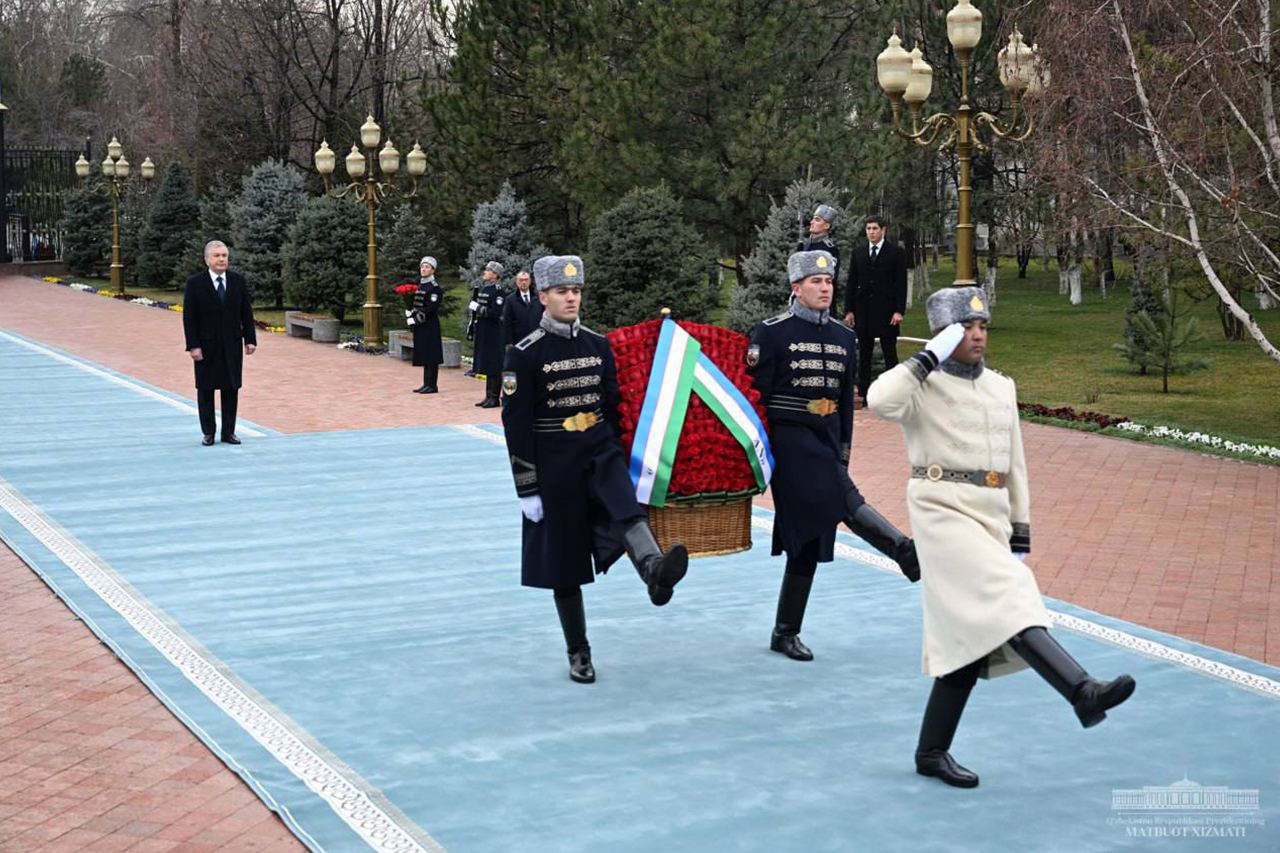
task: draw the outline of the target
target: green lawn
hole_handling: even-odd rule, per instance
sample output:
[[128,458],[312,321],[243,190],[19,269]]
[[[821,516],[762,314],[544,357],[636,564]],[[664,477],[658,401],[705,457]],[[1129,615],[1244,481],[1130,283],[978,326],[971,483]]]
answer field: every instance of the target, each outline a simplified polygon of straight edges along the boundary
[[[1138,376],[1111,346],[1121,340],[1129,289],[1112,289],[1104,301],[1096,288],[1085,287],[1083,304],[1074,307],[1058,291],[1056,265],[1044,272],[1034,260],[1025,281],[1018,280],[1011,260],[1001,266],[987,358],[988,364],[1016,379],[1020,401],[1126,416],[1139,423],[1164,425],[1212,433],[1230,439],[1280,446],[1280,365],[1265,356],[1251,337],[1236,343],[1225,342],[1211,299],[1198,304],[1192,312],[1205,339],[1189,348],[1189,353],[1211,362],[1208,369],[1170,378],[1170,393],[1162,393],[1159,375]],[[1245,309],[1253,311],[1271,342],[1280,344],[1280,311],[1256,312],[1256,301],[1246,296]],[[914,305],[904,323],[904,336],[929,337],[923,305]],[[952,271],[945,263],[939,273],[930,273],[934,286],[951,281]],[[902,346],[899,354],[914,352],[913,346]]]

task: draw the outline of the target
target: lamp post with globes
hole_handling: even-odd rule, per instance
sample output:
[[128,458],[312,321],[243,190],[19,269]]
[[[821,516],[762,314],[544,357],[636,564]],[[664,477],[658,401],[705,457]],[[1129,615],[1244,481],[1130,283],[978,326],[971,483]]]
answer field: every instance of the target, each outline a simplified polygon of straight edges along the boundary
[[[123,295],[125,291],[122,273],[123,267],[121,262],[119,200],[126,187],[131,167],[117,138],[113,136],[107,147],[107,156],[101,164],[102,173],[106,179],[112,202],[112,257],[110,269],[110,284],[112,292]],[[155,176],[155,166],[150,157],[146,157],[139,168],[144,185],[138,192],[146,192],[146,187]],[[91,165],[82,153],[74,165],[78,178],[87,179],[91,172]]]
[[[955,146],[959,168],[956,236],[957,258],[955,286],[976,286],[974,263],[974,225],[971,220],[971,163],[974,151],[987,152],[991,146],[980,138],[979,130],[986,127],[993,137],[1023,142],[1033,133],[1034,121],[1023,105],[1023,99],[1037,95],[1048,85],[1049,71],[1040,59],[1037,45],[1027,46],[1016,27],[997,58],[1000,81],[1011,97],[1014,111],[1008,124],[1001,124],[997,116],[981,111],[974,113],[969,104],[969,77],[971,56],[981,37],[982,13],[968,0],[958,0],[947,16],[947,36],[961,65],[961,101],[954,113],[936,113],[921,120],[921,108],[932,90],[933,68],[924,60],[918,45],[909,52],[902,48],[896,29],[877,58],[877,81],[892,104],[893,133],[925,148],[940,140],[941,151]],[[901,106],[905,100],[910,116],[910,129],[902,125]]]
[[[372,164],[366,165],[366,156],[360,153],[358,146],[353,144],[350,152],[343,160],[350,181],[341,190],[330,190],[329,177],[334,172],[336,155],[324,139],[314,158],[316,168],[322,178],[327,196],[336,200],[350,193],[367,207],[367,255],[366,300],[363,306],[363,331],[367,346],[380,346],[382,341],[382,319],[378,291],[376,224],[376,210],[389,194],[398,191],[392,182],[399,169],[401,157],[389,138],[381,151],[377,150],[382,130],[370,114],[360,129],[361,143],[369,153],[368,160],[376,159],[384,180],[375,179]],[[418,180],[426,171],[426,155],[416,141],[406,158],[407,170],[412,182],[412,188],[404,197],[416,196]]]

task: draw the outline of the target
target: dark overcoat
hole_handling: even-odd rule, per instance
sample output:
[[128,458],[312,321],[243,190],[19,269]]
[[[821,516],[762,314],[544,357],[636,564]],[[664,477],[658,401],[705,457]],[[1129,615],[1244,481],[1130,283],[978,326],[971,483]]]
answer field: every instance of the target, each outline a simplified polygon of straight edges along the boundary
[[538,327],[544,308],[536,292],[531,289],[527,305],[518,290],[513,291],[506,296],[502,319],[503,339],[505,348],[513,346]]
[[202,349],[202,360],[194,362],[196,388],[201,390],[224,389],[238,389],[242,382],[243,344],[257,345],[251,298],[244,276],[232,271],[225,273],[225,301],[218,298],[213,280],[207,270],[189,278],[185,284],[183,304],[183,325],[186,350]]
[[616,532],[620,524],[642,517],[619,440],[618,411],[619,393],[613,356],[608,339],[579,325],[577,333],[568,339],[538,328],[507,351],[503,379],[503,407],[502,418],[517,494],[542,497],[544,517],[538,524],[523,518],[522,553],[522,584],[547,589],[592,583],[595,572],[604,572],[624,551]]
[[478,374],[496,375],[502,371],[504,348],[501,320],[507,294],[500,282],[489,282],[482,287],[476,297],[478,307],[475,312],[476,323],[473,358],[473,370]]
[[906,314],[907,272],[905,252],[886,238],[874,262],[870,258],[869,246],[863,244],[854,251],[849,271],[845,305],[846,314],[851,311],[855,314],[855,327],[859,336],[878,337],[887,334],[897,334],[898,328],[890,324],[892,314]]
[[416,366],[437,365],[443,363],[443,353],[439,312],[440,306],[444,296],[443,290],[433,277],[425,281],[419,281],[418,288],[414,295],[411,309],[415,323],[412,327],[413,335],[413,352],[412,363]]
[[853,428],[853,397],[856,381],[857,337],[851,329],[832,318],[819,325],[787,311],[756,326],[748,352],[748,366],[767,412],[770,440],[775,462],[771,484],[775,508],[772,553],[798,557],[805,544],[818,540],[818,562],[833,560],[836,525],[848,514],[846,498],[853,485],[847,471]]

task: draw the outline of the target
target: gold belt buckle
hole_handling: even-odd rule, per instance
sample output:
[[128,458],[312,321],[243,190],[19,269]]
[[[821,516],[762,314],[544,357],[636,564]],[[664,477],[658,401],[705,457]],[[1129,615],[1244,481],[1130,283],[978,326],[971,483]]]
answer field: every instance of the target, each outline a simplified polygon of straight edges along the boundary
[[937,482],[941,480],[943,475],[943,468],[937,464],[930,464],[926,470],[926,477],[931,481]]
[[806,406],[807,411],[814,414],[825,417],[836,412],[838,408],[836,401],[826,398],[820,398],[820,399],[809,401]]
[[600,418],[593,412],[579,412],[563,420],[562,425],[567,432],[585,431],[593,427],[599,422]]
[[989,470],[985,474],[985,483],[987,487],[996,488],[1001,486],[1003,477],[999,472]]

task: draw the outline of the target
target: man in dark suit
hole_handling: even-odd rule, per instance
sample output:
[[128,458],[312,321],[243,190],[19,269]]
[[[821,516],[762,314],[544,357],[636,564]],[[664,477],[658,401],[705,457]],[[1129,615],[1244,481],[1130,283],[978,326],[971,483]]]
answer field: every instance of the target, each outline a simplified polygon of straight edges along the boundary
[[194,275],[186,281],[183,305],[183,324],[186,349],[194,364],[199,416],[205,447],[213,444],[216,427],[214,405],[214,390],[221,390],[222,427],[221,438],[224,443],[236,445],[242,443],[235,435],[238,390],[242,383],[242,345],[244,355],[252,355],[256,348],[256,335],[250,295],[244,277],[237,273],[228,271],[229,251],[222,241],[210,241],[203,252],[208,271]]
[[510,349],[538,326],[544,310],[539,297],[531,293],[531,278],[528,270],[521,270],[516,276],[516,292],[508,296],[504,305],[502,318],[503,338],[506,349]]
[[848,281],[845,303],[845,323],[855,328],[859,343],[858,393],[864,401],[870,383],[874,340],[879,337],[887,371],[898,364],[896,344],[906,307],[907,285],[907,268],[905,254],[885,237],[884,219],[872,215],[866,220],[865,231],[869,244],[854,250]]

